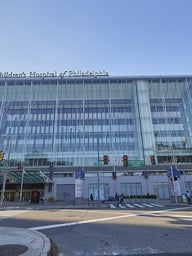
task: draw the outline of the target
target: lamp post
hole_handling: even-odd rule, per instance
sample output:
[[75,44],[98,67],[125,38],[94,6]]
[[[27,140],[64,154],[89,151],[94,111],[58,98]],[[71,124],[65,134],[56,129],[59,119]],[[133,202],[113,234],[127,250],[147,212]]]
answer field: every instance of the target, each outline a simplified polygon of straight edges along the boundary
[[1,195],[0,207],[3,207],[3,205],[5,194],[6,183],[7,177],[7,170],[5,169],[8,169],[9,165],[10,154],[11,150],[11,145],[12,141],[10,140],[9,139],[8,154],[6,167],[8,167],[4,169],[3,182],[2,190]]
[[7,173],[5,169],[4,171],[3,180],[3,184],[2,188],[1,197],[0,207],[2,208],[3,206],[5,191],[7,177]]
[[20,193],[19,202],[23,201],[22,200],[23,188],[24,177],[25,171],[24,164],[22,167],[22,173],[21,182]]

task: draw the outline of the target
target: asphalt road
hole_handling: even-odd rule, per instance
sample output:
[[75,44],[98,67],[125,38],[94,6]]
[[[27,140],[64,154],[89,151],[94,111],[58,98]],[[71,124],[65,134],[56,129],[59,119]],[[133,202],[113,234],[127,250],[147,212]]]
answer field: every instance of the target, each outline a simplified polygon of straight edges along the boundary
[[13,227],[19,227],[30,228],[44,233],[54,241],[57,245],[61,255],[69,256],[108,255],[152,255],[152,254],[165,256],[173,255],[178,256],[192,255],[192,237],[191,233],[192,221],[192,207],[167,207],[148,209],[150,208],[140,209],[54,209],[32,210],[24,210],[0,211],[0,226]]

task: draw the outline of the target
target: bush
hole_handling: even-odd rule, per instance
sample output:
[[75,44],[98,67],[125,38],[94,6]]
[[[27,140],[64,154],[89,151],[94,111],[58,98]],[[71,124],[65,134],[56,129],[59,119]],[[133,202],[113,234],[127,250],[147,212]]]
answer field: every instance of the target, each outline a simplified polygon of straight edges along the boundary
[[148,194],[146,195],[138,195],[124,196],[125,199],[137,198],[140,199],[155,199],[158,197],[154,194]]
[[55,202],[56,200],[53,196],[49,196],[51,197],[48,197],[48,202]]

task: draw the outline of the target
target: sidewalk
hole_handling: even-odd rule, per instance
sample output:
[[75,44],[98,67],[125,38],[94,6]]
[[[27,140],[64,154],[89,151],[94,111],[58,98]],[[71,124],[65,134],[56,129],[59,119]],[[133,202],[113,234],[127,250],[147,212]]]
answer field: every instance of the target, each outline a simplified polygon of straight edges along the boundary
[[0,256],[18,256],[22,255],[23,256],[45,256],[49,255],[51,248],[51,244],[47,236],[46,236],[42,233],[36,231],[28,230],[29,229],[16,228],[0,227]]

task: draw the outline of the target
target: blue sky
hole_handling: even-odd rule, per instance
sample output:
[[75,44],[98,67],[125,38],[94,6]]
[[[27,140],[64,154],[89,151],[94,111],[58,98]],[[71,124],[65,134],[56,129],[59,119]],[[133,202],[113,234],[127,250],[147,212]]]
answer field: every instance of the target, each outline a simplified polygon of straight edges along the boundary
[[192,0],[73,0],[1,0],[0,5],[1,12],[0,19],[0,72],[14,72],[14,73],[35,71],[38,72],[47,72],[71,70],[91,71],[106,70],[111,76],[120,75],[181,75],[192,74]]

